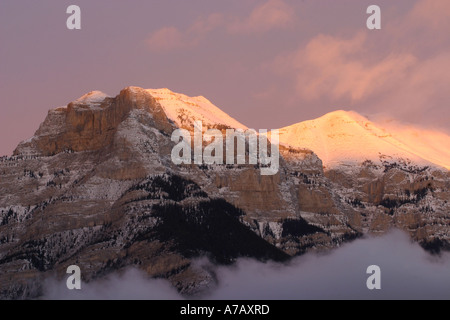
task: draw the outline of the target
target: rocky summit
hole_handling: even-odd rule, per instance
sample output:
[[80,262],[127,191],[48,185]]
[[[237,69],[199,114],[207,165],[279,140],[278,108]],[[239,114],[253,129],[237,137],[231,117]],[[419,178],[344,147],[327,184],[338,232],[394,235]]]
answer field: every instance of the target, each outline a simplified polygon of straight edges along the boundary
[[[382,132],[366,119],[353,113],[337,112],[315,120],[280,129],[280,167],[277,174],[269,176],[260,175],[260,165],[175,165],[170,158],[174,144],[170,136],[176,128],[191,128],[194,121],[201,120],[205,129],[247,128],[202,97],[189,97],[166,89],[148,90],[128,86],[114,98],[95,90],[63,107],[51,110],[33,137],[19,144],[11,157],[0,157],[0,299],[37,298],[42,294],[44,280],[52,276],[63,280],[68,266],[79,265],[84,282],[101,278],[112,272],[134,266],[146,272],[148,276],[168,279],[182,294],[194,295],[215,284],[214,273],[192,262],[199,257],[207,257],[216,264],[231,264],[239,257],[283,261],[306,252],[329,250],[365,234],[383,233],[394,227],[407,231],[412,239],[431,252],[450,249],[450,175],[442,156],[438,162],[416,151],[412,146]],[[358,136],[356,151],[349,147]]]

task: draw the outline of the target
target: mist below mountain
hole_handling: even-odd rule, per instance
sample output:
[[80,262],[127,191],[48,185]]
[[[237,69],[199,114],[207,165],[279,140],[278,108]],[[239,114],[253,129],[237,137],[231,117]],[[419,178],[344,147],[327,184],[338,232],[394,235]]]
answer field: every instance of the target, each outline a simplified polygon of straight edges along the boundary
[[[240,259],[232,266],[215,266],[205,258],[196,260],[196,267],[214,270],[218,282],[210,290],[195,298],[206,299],[249,300],[247,299],[264,300],[331,299],[450,299],[450,255],[433,256],[426,252],[419,246],[411,242],[408,235],[396,229],[383,236],[359,239],[325,254],[308,254],[295,258],[287,264],[268,262],[264,263],[251,259]],[[66,288],[64,280],[58,281],[54,279],[47,281],[42,299],[186,299],[175,291],[168,281],[151,279],[136,269],[128,269],[118,273],[113,273],[104,279],[81,285],[83,289],[70,291]],[[370,276],[366,271],[369,265],[378,265],[381,270],[381,290],[369,290],[366,285],[366,280]]]

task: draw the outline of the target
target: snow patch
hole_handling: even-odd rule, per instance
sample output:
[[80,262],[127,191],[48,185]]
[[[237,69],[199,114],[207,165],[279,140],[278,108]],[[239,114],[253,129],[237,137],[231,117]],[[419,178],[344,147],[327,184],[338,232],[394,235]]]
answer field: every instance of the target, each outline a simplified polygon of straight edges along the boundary
[[154,97],[161,105],[169,119],[171,119],[179,128],[190,124],[197,120],[201,120],[204,126],[213,127],[219,125],[223,125],[232,128],[236,128],[247,129],[247,127],[225,113],[203,96],[190,97],[183,94],[175,93],[166,88],[163,89],[147,89],[146,91]]

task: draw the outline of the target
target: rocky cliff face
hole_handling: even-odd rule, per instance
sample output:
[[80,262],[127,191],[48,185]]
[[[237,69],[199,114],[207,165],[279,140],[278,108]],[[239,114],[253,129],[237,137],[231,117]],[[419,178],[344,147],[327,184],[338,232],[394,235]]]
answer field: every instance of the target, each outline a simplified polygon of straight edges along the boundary
[[310,250],[326,250],[367,233],[381,233],[395,226],[408,231],[412,238],[431,250],[447,249],[450,237],[449,172],[444,169],[387,161],[381,165],[366,161],[348,171],[337,168],[324,171],[322,161],[312,151],[298,147],[280,146],[281,158],[278,174],[271,176],[262,176],[257,165],[173,165],[170,156],[173,145],[170,134],[179,126],[187,127],[186,114],[206,122],[206,127],[223,129],[240,125],[234,119],[224,116],[204,98],[191,98],[169,92],[129,87],[113,98],[98,92],[92,92],[62,108],[51,110],[33,138],[19,144],[12,157],[1,157],[0,164],[0,298],[22,298],[38,296],[42,289],[42,280],[50,276],[63,277],[68,266],[74,264],[80,266],[85,281],[99,278],[113,271],[133,265],[147,272],[149,276],[168,278],[182,293],[195,294],[214,282],[214,275],[192,263],[195,257],[206,256],[217,263],[227,264],[242,256],[281,261]]
[[24,155],[28,154],[49,156],[65,151],[90,151],[99,150],[110,145],[113,141],[119,125],[126,120],[132,110],[142,110],[153,120],[148,124],[170,135],[172,128],[164,112],[161,107],[152,96],[137,88],[130,87],[125,89],[116,98],[109,98],[99,92],[92,92],[69,104],[65,107],[50,110],[46,119],[33,138],[20,144],[14,152],[15,155]]

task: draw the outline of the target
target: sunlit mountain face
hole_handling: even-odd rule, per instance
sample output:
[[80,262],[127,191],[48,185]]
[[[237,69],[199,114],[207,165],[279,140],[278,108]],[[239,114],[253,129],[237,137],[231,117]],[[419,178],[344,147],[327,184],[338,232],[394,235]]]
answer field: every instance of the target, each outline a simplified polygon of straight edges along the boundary
[[132,267],[139,269],[148,277],[164,278],[183,296],[203,294],[218,282],[211,266],[196,263],[197,259],[206,257],[213,265],[231,265],[241,257],[282,263],[307,253],[326,252],[366,235],[382,235],[394,228],[401,229],[416,243],[434,254],[450,249],[449,188],[448,135],[405,126],[384,126],[354,112],[336,111],[314,120],[299,123],[279,130],[279,170],[274,175],[261,175],[262,166],[251,164],[175,164],[170,156],[175,144],[172,133],[181,128],[193,130],[195,121],[200,121],[205,129],[246,129],[245,125],[229,116],[204,97],[191,97],[164,89],[147,89],[127,87],[114,97],[95,90],[64,106],[51,110],[34,135],[17,146],[12,157],[0,157],[0,298],[39,297],[43,291],[43,281],[48,278],[63,279],[68,265],[79,265],[86,282],[101,280],[109,274]]
[[310,149],[316,153],[323,162],[325,167],[329,169],[341,165],[356,165],[368,160],[378,164],[391,159],[398,159],[420,165],[428,165],[450,169],[450,150],[444,146],[450,145],[450,137],[444,133],[401,124],[385,123],[375,123],[353,111],[343,111],[339,110],[325,115],[317,119],[302,122],[280,129],[280,141],[288,145]]

